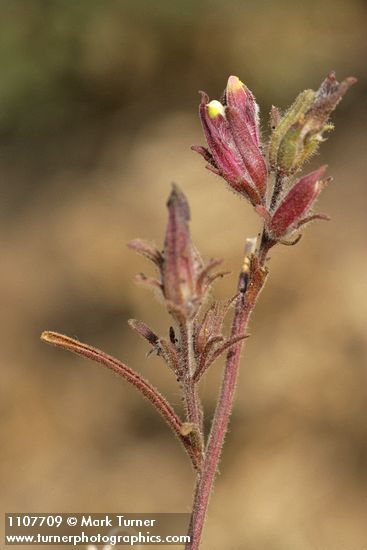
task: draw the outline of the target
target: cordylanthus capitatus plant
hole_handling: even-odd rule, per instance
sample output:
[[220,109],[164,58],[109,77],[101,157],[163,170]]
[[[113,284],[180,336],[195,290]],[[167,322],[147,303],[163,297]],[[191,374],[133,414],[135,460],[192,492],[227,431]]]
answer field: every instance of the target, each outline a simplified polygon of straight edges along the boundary
[[[232,408],[242,348],[246,338],[249,320],[268,274],[267,262],[269,250],[279,244],[291,245],[298,242],[306,225],[315,220],[328,220],[327,214],[313,212],[318,195],[331,180],[323,166],[305,175],[300,174],[304,165],[317,150],[326,135],[333,127],[329,120],[330,115],[355,79],[351,77],[339,83],[331,72],[316,91],[306,90],[299,95],[291,107],[283,114],[276,107],[272,108],[270,119],[271,134],[266,143],[260,141],[259,110],[252,93],[236,76],[230,76],[222,100],[210,100],[206,93],[201,92],[199,115],[208,146],[192,146],[194,150],[204,157],[208,169],[224,180],[238,194],[246,198],[259,216],[262,225],[258,237],[247,239],[236,291],[225,301],[213,301],[207,305],[207,297],[215,281],[227,273],[219,268],[223,260],[212,259],[205,263],[192,241],[189,228],[190,214],[188,202],[182,191],[174,184],[167,203],[168,219],[162,250],[149,242],[138,239],[129,243],[130,248],[146,257],[156,267],[157,277],[152,278],[142,274],[137,276],[137,282],[149,285],[159,292],[172,321],[165,335],[159,335],[142,321],[131,319],[129,325],[165,363],[177,379],[185,407],[185,415],[182,419],[168,401],[153,385],[124,363],[100,350],[55,332],[44,332],[40,338],[46,342],[100,363],[118,374],[143,394],[163,417],[183,446],[195,472],[196,486],[189,530],[190,540],[185,550],[195,550],[199,547],[209,500]],[[215,361],[224,354],[226,358],[222,382],[209,435],[205,437],[203,425],[204,412],[198,389],[202,378]],[[231,332],[226,336],[223,326],[224,320],[233,308]]]

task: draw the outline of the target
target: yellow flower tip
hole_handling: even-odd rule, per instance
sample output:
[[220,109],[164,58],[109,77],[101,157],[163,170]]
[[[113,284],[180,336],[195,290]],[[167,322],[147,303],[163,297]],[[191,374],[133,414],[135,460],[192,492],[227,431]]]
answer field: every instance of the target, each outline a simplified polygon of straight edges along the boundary
[[221,116],[225,117],[225,107],[217,100],[211,100],[207,105],[208,113],[209,117],[213,119],[220,115]]
[[241,89],[246,89],[246,87],[242,82],[237,76],[230,76],[228,80],[227,87],[230,91],[235,92]]

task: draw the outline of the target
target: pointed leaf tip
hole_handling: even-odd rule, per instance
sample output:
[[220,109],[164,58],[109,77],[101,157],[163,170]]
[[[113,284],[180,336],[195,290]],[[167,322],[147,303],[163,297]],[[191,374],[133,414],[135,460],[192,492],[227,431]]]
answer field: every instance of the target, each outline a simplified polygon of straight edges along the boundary
[[48,343],[53,343],[53,339],[54,333],[53,333],[50,331],[43,331],[40,336],[41,341]]
[[169,210],[176,210],[183,220],[189,222],[191,217],[190,212],[190,208],[187,199],[185,195],[178,186],[177,184],[173,183],[172,186],[172,190],[170,194],[167,202],[167,206]]

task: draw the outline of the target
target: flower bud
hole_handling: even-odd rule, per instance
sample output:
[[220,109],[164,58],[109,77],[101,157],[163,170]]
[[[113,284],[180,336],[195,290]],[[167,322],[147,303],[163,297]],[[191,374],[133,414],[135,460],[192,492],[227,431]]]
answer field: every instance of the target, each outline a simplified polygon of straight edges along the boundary
[[238,117],[241,121],[243,126],[247,128],[254,143],[259,147],[260,145],[259,122],[259,108],[250,90],[235,76],[230,76],[228,80],[227,87],[225,92],[226,104],[229,107],[237,111]]
[[[216,279],[229,273],[226,271],[213,271],[223,260],[214,258],[204,264],[199,253],[191,240],[189,227],[190,215],[189,205],[185,196],[175,184],[167,202],[168,216],[163,253],[153,244],[139,239],[135,239],[129,243],[129,247],[146,257],[155,264],[159,272],[159,278],[149,277],[142,273],[135,277],[135,282],[148,285],[159,292],[160,296],[164,299],[166,307],[179,323],[184,322],[189,319],[193,319],[198,312],[206,294]],[[153,344],[154,335],[144,326],[133,320],[130,325]],[[163,346],[164,342],[160,339],[159,345]]]
[[189,206],[185,196],[175,184],[167,203],[169,214],[164,245],[163,260],[160,266],[160,272],[161,278],[160,285],[168,311],[180,321],[193,318],[199,310],[204,297],[214,281],[218,278],[228,273],[221,271],[213,273],[213,269],[221,263],[221,259],[212,259],[205,265],[191,240],[189,227],[190,213]]
[[208,149],[200,146],[193,146],[192,149],[201,154],[208,163],[208,168],[225,179],[233,189],[250,200],[253,205],[263,204],[266,191],[267,172],[265,161],[260,149],[260,143],[257,105],[252,94],[237,77],[231,76],[228,81],[223,102],[216,100],[210,101],[207,95],[203,92],[199,111],[201,122],[208,145]]
[[267,172],[265,161],[260,150],[259,119],[259,109],[252,94],[242,82],[235,76],[229,77],[225,94],[226,100],[226,113],[233,137],[239,152],[253,181],[261,196],[265,196]]
[[289,234],[308,221],[315,218],[321,218],[325,219],[324,215],[309,216],[310,211],[324,186],[325,182],[321,179],[326,170],[326,165],[317,170],[301,178],[288,192],[269,219],[267,225],[269,235],[272,239],[277,240],[281,239]]
[[272,134],[269,146],[269,161],[272,169],[287,174],[291,172],[296,154],[295,149],[297,142],[294,129],[299,121],[303,120],[306,112],[309,108],[315,96],[314,90],[306,90],[300,93],[291,107],[278,123]]
[[355,78],[349,77],[340,83],[336,80],[335,73],[331,72],[322,83],[318,91],[306,90],[299,95],[294,103],[277,125],[272,134],[269,146],[269,159],[271,168],[281,176],[288,176],[296,172],[316,151],[320,142],[324,140],[323,134],[333,128],[332,124],[327,122],[332,112],[350,86],[356,82]]

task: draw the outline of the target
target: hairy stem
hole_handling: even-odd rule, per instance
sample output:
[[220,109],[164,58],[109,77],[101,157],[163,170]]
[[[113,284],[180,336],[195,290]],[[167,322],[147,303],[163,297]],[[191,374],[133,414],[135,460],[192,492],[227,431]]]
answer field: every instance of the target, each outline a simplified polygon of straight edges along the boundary
[[180,354],[182,362],[181,371],[183,374],[182,382],[186,409],[187,421],[193,425],[193,429],[191,437],[194,445],[201,453],[204,447],[203,430],[203,414],[202,407],[196,384],[194,378],[196,367],[194,359],[192,335],[193,337],[193,326],[192,321],[186,321],[186,323],[182,323],[180,327]]
[[282,191],[283,183],[283,179],[279,172],[277,171],[275,175],[275,180],[273,192],[271,199],[270,206],[270,210],[274,210],[275,207],[277,203],[279,197]]
[[[186,546],[186,550],[197,550],[199,547],[208,505],[219,460],[233,405],[233,401],[237,380],[243,340],[240,340],[228,350],[224,375],[219,398],[213,420],[202,469],[198,475],[194,498],[193,509],[189,529],[190,541]],[[259,254],[263,261],[259,264],[259,257],[255,257],[256,263],[252,262],[249,284],[245,292],[241,291],[245,274],[241,272],[239,280],[239,287],[240,291],[237,298],[231,333],[231,338],[235,338],[246,331],[249,319],[255,305],[257,298],[263,287],[267,273],[262,266],[267,254]]]

